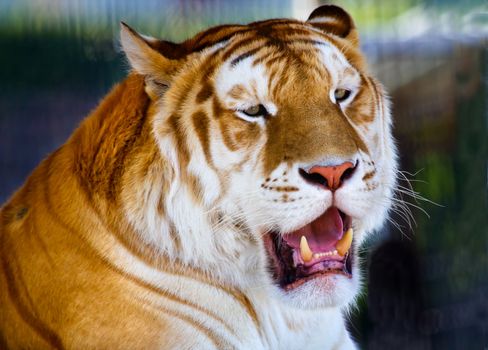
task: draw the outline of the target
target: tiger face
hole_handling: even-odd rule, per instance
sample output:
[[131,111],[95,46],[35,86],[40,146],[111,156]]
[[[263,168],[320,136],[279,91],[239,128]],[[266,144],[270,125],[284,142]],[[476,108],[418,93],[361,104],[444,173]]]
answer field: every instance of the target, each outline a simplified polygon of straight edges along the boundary
[[[128,217],[140,231],[143,239],[171,257],[190,265],[196,265],[221,281],[245,289],[261,289],[283,302],[296,307],[315,308],[345,305],[357,293],[360,277],[358,267],[357,249],[368,233],[380,227],[386,217],[395,180],[396,152],[391,133],[391,123],[387,100],[381,86],[366,71],[353,22],[348,14],[335,6],[325,6],[315,10],[306,22],[290,20],[272,20],[242,25],[214,27],[181,44],[174,44],[139,35],[124,25],[122,29],[122,43],[133,69],[146,77],[146,92],[152,98],[153,132],[161,154],[171,166],[172,176],[164,202],[164,219],[142,222],[149,209],[136,203],[127,204]],[[176,232],[177,242],[167,237],[170,231]]]

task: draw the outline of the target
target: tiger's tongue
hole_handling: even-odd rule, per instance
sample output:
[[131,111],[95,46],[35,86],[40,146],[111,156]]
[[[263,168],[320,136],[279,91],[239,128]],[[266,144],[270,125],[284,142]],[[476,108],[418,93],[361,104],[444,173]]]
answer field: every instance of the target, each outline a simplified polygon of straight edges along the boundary
[[337,208],[331,206],[327,211],[314,221],[299,229],[290,233],[286,234],[283,238],[289,246],[299,249],[301,236],[306,236],[309,245],[313,252],[326,252],[334,249],[336,242],[342,238],[343,234],[343,221]]

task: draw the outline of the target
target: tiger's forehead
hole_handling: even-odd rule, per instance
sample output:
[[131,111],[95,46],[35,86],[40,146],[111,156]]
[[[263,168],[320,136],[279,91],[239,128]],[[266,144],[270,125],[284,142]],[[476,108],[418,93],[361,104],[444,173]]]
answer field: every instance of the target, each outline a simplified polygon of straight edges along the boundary
[[344,88],[355,88],[360,83],[360,74],[348,61],[338,48],[312,31],[307,31],[307,38],[302,33],[296,37],[287,35],[280,39],[279,35],[271,41],[266,37],[257,36],[254,41],[241,45],[235,44],[247,40],[239,37],[224,44],[221,53],[224,61],[217,71],[215,80],[217,92],[221,98],[231,100],[229,108],[234,108],[239,99],[245,99],[249,105],[259,102],[265,102],[280,94],[279,88],[287,90],[307,86],[320,85],[324,90],[330,87],[340,85]]

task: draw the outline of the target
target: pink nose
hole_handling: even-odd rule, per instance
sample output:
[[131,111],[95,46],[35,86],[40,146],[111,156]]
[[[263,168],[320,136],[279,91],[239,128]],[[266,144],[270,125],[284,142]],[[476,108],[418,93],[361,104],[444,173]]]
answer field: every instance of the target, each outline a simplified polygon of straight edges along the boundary
[[326,182],[325,186],[332,191],[336,190],[341,186],[344,179],[351,175],[355,168],[352,162],[345,162],[339,165],[329,166],[312,166],[308,173],[309,175],[317,174],[324,178],[325,178]]

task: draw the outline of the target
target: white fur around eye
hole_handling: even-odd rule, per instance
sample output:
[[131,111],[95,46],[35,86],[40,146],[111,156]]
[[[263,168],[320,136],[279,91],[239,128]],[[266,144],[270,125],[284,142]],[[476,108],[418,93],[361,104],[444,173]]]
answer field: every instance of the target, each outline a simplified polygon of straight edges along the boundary
[[[272,103],[268,103],[264,104],[257,104],[246,106],[247,107],[238,108],[235,112],[238,117],[249,122],[257,123],[260,125],[264,125],[266,118],[267,118],[276,114],[277,107]],[[263,114],[252,115],[248,115],[250,114],[245,112],[259,106],[261,107]]]
[[265,117],[263,116],[254,116],[256,117],[246,115],[246,114],[239,110],[235,112],[236,116],[248,122],[260,124],[258,125],[263,126],[265,123]]
[[266,117],[264,116],[255,117],[249,116],[244,113],[240,111],[236,111],[235,113],[237,117],[251,123],[255,123],[259,125],[260,127],[264,127],[266,123]]

